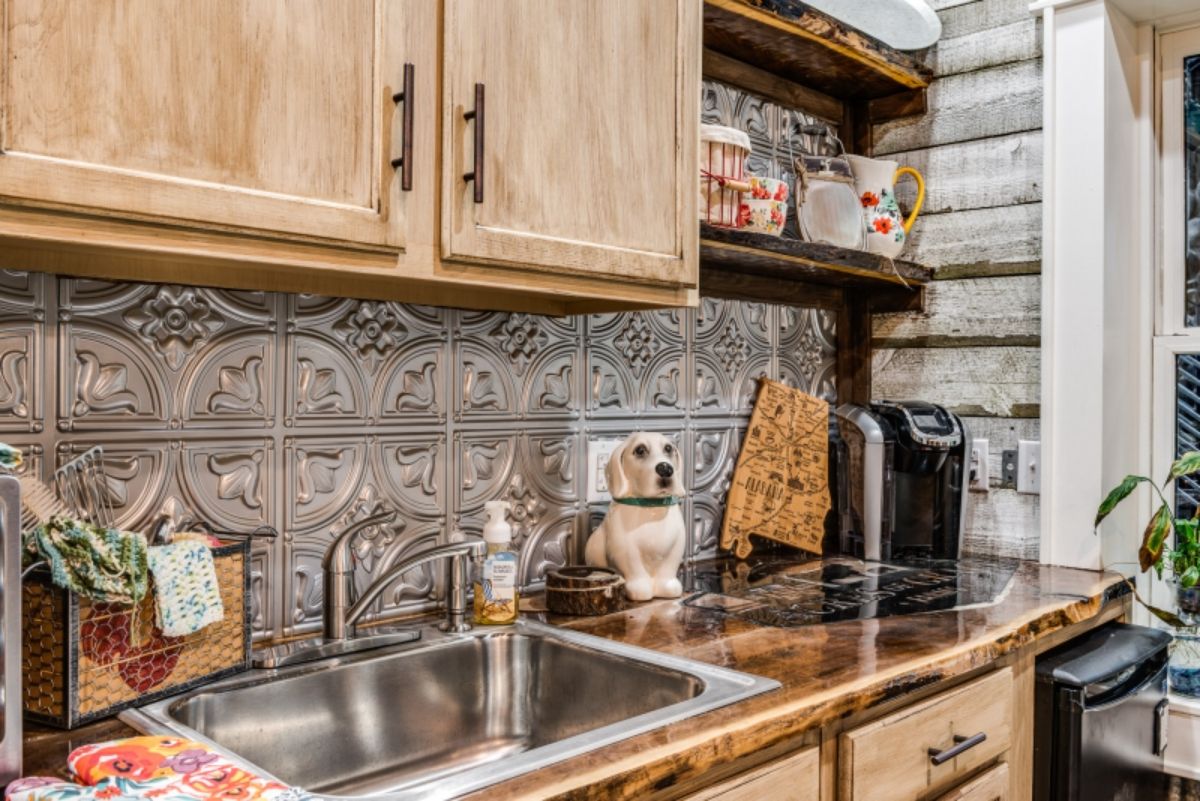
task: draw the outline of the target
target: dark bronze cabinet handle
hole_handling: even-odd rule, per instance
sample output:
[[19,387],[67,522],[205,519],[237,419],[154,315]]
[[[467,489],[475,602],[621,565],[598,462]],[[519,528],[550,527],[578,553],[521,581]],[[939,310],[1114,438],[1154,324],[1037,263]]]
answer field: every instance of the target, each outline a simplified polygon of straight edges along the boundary
[[413,162],[413,105],[414,77],[415,69],[413,64],[405,63],[403,71],[403,87],[402,91],[393,95],[393,102],[398,105],[403,104],[402,115],[402,128],[401,155],[390,162],[393,169],[400,169],[401,190],[410,192],[412,188]]
[[980,732],[968,738],[957,734],[953,738],[956,745],[944,750],[933,748],[928,749],[931,763],[936,766],[951,760],[986,740],[986,733]]
[[475,104],[474,109],[463,114],[464,121],[474,121],[473,152],[473,167],[471,171],[464,174],[463,179],[467,182],[474,182],[474,188],[473,201],[478,204],[483,202],[484,196],[484,166],[483,162],[485,109],[484,100],[484,83],[475,83]]

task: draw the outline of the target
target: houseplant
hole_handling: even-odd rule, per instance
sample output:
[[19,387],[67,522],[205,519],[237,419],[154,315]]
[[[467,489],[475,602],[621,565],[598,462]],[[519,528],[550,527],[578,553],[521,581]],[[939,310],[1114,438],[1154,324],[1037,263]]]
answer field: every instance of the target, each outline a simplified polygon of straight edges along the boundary
[[1179,478],[1200,472],[1200,451],[1190,451],[1179,457],[1171,466],[1162,487],[1146,476],[1128,475],[1111,491],[1097,509],[1095,528],[1141,484],[1148,484],[1156,493],[1158,504],[1144,530],[1138,554],[1139,566],[1143,572],[1153,569],[1160,579],[1165,579],[1174,593],[1176,611],[1166,610],[1145,602],[1130,581],[1134,594],[1152,614],[1176,630],[1170,672],[1172,689],[1184,694],[1200,697],[1200,635],[1196,632],[1200,621],[1200,508],[1193,518],[1176,518],[1164,490]]

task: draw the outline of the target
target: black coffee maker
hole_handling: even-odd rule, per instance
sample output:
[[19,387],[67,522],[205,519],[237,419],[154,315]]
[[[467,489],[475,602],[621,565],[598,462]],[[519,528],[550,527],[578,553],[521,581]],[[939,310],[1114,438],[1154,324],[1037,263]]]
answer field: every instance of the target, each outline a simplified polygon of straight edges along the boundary
[[837,467],[839,534],[842,552],[872,561],[916,557],[957,560],[965,518],[972,436],[961,419],[936,404],[915,401],[901,402],[881,401],[866,407],[847,403],[837,409],[839,437]]

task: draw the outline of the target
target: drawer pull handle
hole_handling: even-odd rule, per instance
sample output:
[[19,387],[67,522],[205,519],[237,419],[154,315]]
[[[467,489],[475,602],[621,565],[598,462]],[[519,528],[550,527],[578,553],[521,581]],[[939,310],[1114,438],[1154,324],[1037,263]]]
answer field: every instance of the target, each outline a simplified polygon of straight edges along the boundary
[[401,169],[401,191],[411,191],[413,174],[413,120],[414,64],[406,63],[403,69],[403,90],[392,97],[394,103],[398,105],[403,103],[402,116],[402,132],[401,155],[390,162],[393,169]]
[[463,117],[466,121],[474,121],[473,152],[473,169],[463,175],[464,182],[474,182],[473,202],[477,204],[482,203],[484,199],[484,173],[483,156],[485,127],[484,84],[476,83],[474,88],[475,98],[475,106],[473,110],[464,112]]
[[937,766],[951,760],[986,740],[986,732],[981,732],[969,737],[954,735],[953,739],[956,745],[944,750],[929,747],[928,752],[932,765]]

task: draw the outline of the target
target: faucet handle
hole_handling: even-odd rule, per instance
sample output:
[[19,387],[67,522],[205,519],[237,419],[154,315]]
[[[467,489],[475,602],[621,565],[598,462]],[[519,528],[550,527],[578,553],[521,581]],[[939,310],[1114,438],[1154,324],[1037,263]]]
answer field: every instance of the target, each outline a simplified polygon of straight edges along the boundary
[[447,561],[446,576],[446,618],[438,627],[444,632],[465,632],[473,628],[467,617],[467,593],[471,583],[471,576],[468,564],[468,559],[475,563],[479,562],[486,552],[486,541],[476,537],[467,538],[463,532],[456,530],[450,535],[450,542],[446,547],[454,552]]

